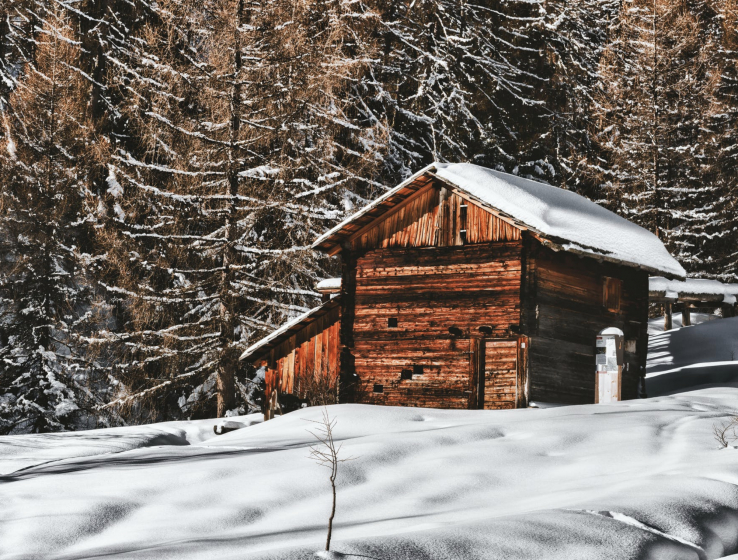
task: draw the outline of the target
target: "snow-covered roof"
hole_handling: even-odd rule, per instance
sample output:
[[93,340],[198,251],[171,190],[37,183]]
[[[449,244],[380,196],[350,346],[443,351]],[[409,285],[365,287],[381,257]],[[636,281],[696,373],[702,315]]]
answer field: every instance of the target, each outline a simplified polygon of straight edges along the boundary
[[459,189],[480,205],[498,211],[518,225],[557,245],[563,250],[639,268],[669,277],[684,278],[686,273],[682,266],[674,259],[654,234],[583,197],[571,191],[471,164],[461,163],[456,164],[434,163],[420,171],[316,240],[312,247],[326,250],[340,241],[340,232],[355,221],[378,215],[376,210],[405,190],[408,197],[416,191],[408,189],[412,183],[425,176],[435,177]]
[[317,292],[322,293],[334,293],[339,291],[341,287],[341,277],[331,278],[323,280],[317,283],[315,288]]
[[339,305],[339,297],[334,298],[285,323],[284,325],[246,349],[241,355],[239,359],[243,360],[248,358],[255,359],[263,355],[270,349],[288,338],[308,324],[324,315]]
[[720,300],[725,303],[734,304],[738,295],[738,284],[724,284],[716,280],[692,278],[688,278],[685,280],[672,280],[662,277],[651,277],[649,280],[649,291],[652,295],[674,300],[685,297]]

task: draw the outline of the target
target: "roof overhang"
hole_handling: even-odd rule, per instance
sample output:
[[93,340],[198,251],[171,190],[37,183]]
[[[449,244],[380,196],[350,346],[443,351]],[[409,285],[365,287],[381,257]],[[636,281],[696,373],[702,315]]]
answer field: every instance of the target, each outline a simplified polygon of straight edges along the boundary
[[274,348],[315,321],[324,316],[340,305],[340,296],[337,296],[317,307],[289,321],[284,325],[248,348],[241,354],[239,360],[247,360],[252,363],[255,363],[262,359]]

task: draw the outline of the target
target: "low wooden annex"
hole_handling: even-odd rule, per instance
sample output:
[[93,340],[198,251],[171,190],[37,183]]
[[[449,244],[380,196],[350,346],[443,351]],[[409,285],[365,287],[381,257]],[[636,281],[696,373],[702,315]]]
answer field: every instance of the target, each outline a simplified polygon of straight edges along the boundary
[[326,375],[337,383],[323,385],[337,391],[338,401],[406,406],[501,409],[528,406],[530,402],[594,403],[595,381],[595,337],[605,327],[619,327],[626,335],[622,398],[637,398],[645,370],[650,272],[669,278],[684,278],[684,271],[654,235],[571,192],[469,164],[435,164],[424,169],[318,239],[313,247],[342,259],[342,276],[325,291],[337,291],[329,301],[243,352],[242,358],[266,368],[267,392],[273,401],[308,398],[304,390]]

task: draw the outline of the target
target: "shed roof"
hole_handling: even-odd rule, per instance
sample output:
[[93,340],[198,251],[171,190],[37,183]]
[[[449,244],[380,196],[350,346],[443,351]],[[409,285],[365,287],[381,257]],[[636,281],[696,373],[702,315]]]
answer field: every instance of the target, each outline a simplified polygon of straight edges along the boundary
[[718,302],[730,304],[734,304],[738,295],[738,284],[725,284],[718,281],[709,279],[689,278],[683,281],[675,280],[669,280],[663,277],[650,277],[649,282],[649,295],[652,301],[691,301]]
[[281,327],[248,348],[240,355],[240,360],[250,359],[254,361],[262,357],[273,348],[280,344],[291,336],[340,305],[340,296],[332,299],[289,321]]
[[638,268],[671,278],[684,278],[686,273],[682,266],[672,257],[662,243],[654,234],[583,197],[571,191],[471,164],[432,163],[317,239],[312,247],[334,254],[340,252],[342,242],[379,218],[386,212],[434,180],[462,193],[479,205],[524,230],[529,230],[540,239],[553,244],[554,248]]

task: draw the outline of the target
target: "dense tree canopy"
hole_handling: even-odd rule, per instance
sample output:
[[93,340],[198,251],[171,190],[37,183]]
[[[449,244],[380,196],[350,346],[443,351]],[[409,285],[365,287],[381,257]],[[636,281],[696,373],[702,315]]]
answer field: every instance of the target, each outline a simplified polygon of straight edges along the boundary
[[549,182],[584,194],[657,233],[691,273],[735,282],[738,269],[736,206],[738,88],[738,12],[729,0],[522,0],[518,1],[380,0],[84,0],[77,2],[6,0],[0,3],[0,231],[3,254],[0,266],[0,431],[48,431],[95,423],[206,416],[254,409],[259,375],[237,363],[241,349],[319,301],[313,282],[336,272],[336,263],[313,252],[309,245],[317,235],[432,160],[467,161]]

